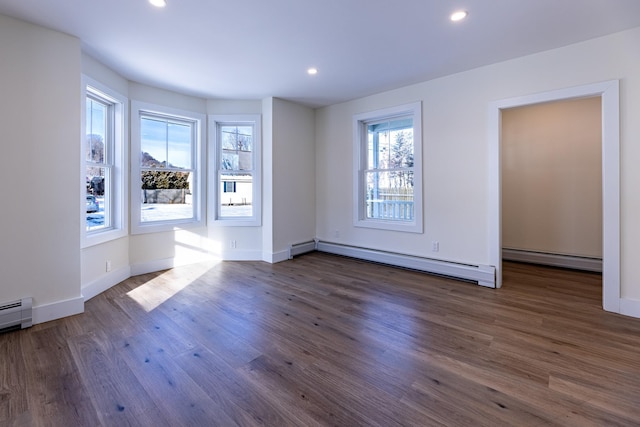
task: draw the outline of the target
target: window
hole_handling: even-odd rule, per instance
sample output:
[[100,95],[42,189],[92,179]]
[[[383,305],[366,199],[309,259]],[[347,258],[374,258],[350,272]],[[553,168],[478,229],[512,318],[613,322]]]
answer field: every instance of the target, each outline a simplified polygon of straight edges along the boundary
[[134,232],[161,231],[189,225],[201,225],[200,180],[201,161],[200,148],[201,130],[204,120],[203,115],[139,103],[135,103],[136,118],[132,127],[134,146],[131,152],[136,153],[136,159],[132,163],[132,227]]
[[82,209],[85,220],[83,227],[84,246],[100,243],[126,234],[126,223],[125,219],[126,205],[124,197],[125,167],[126,161],[125,154],[126,102],[125,98],[87,77],[83,77],[84,100],[83,117],[83,131],[84,137],[81,150],[83,162],[82,169]]
[[210,198],[213,202],[211,209],[214,222],[220,225],[257,226],[261,224],[260,148],[261,144],[260,115],[252,115],[248,116],[210,116],[210,139],[214,145],[211,151],[210,170],[214,171],[214,184],[211,189],[212,194]]
[[421,233],[422,225],[421,110],[420,102],[354,116],[355,161],[354,168],[355,173],[354,184],[355,198],[354,221],[356,226]]

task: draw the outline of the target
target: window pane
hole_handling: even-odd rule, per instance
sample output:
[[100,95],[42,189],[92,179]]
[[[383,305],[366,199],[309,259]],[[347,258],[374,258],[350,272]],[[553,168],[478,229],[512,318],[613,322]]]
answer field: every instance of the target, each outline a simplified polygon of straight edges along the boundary
[[220,127],[222,145],[221,162],[221,169],[230,170],[253,170],[253,157],[252,153],[253,143],[253,126],[246,126],[224,125]]
[[388,132],[386,132],[385,128],[380,129],[378,125],[368,125],[368,168],[373,169],[389,169],[389,153],[390,149]]
[[167,166],[167,124],[166,120],[160,120],[146,117],[142,117],[140,122],[141,130],[141,166],[145,167],[162,168]]
[[414,194],[413,171],[392,171],[390,172],[365,172],[366,188],[365,200],[366,206],[366,218],[371,219],[386,219],[400,221],[412,221],[414,217]]
[[221,167],[224,170],[235,170],[235,171],[239,170],[239,154],[228,150],[223,150],[222,154]]
[[413,120],[410,118],[402,118],[389,121],[367,125],[368,140],[367,149],[367,169],[389,169],[413,166]]
[[107,135],[107,121],[108,105],[99,102],[91,98],[86,98],[86,135],[85,160],[101,163],[105,162],[105,146],[104,142]]
[[253,180],[252,175],[248,174],[235,175],[222,173],[219,180],[220,184],[219,192],[220,196],[220,217],[251,217],[253,213],[252,197],[253,193]]
[[95,230],[111,226],[109,225],[108,209],[105,211],[105,200],[108,200],[107,172],[105,168],[95,167],[86,167],[86,230]]
[[253,143],[253,126],[247,126],[224,125],[220,127],[222,143],[222,148],[226,150],[230,150],[251,151]]
[[188,172],[153,170],[141,171],[141,222],[149,222],[170,220],[191,219],[194,217],[191,188],[192,188],[192,174]]
[[354,145],[358,155],[353,158],[356,195],[354,199],[354,224],[357,226],[414,233],[423,233],[422,196],[422,137],[421,133],[422,115],[421,101],[371,112],[353,115]]
[[413,142],[413,129],[404,129],[390,132],[390,158],[391,168],[405,168],[414,166],[414,159],[413,155],[414,151]]
[[191,124],[185,123],[173,123],[171,122],[167,124],[167,133],[168,155],[169,167],[176,168],[187,169],[191,169],[191,155],[192,151],[191,147],[192,133],[192,128]]

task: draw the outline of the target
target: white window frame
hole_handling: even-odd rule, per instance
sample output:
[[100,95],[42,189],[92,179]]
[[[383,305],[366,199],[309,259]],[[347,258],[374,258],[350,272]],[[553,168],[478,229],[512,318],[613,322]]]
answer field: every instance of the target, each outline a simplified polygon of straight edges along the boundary
[[[127,171],[128,159],[128,101],[126,97],[86,75],[82,75],[82,86],[81,143],[81,207],[83,219],[81,229],[81,247],[84,248],[114,240],[128,235],[128,223],[127,218],[128,208],[127,195],[125,190],[128,177]],[[110,194],[109,211],[111,222],[109,227],[92,230],[86,230],[86,131],[86,98],[91,94],[110,103],[112,108],[113,114],[110,125],[113,138],[109,141],[105,141],[105,150],[109,150],[112,158],[110,162],[111,175],[109,185],[105,192]]]
[[[172,108],[144,102],[132,100],[131,105],[132,116],[131,121],[131,172],[130,187],[131,199],[130,203],[131,209],[131,234],[139,234],[200,227],[205,225],[203,199],[205,187],[202,177],[204,176],[204,145],[202,141],[202,136],[206,130],[206,115],[199,113]],[[192,122],[195,129],[195,138],[191,161],[193,166],[192,194],[193,218],[167,220],[148,222],[143,222],[141,216],[142,203],[141,198],[141,185],[140,180],[141,172],[140,159],[142,142],[141,137],[141,127],[140,123],[141,117],[146,115],[163,117]]]
[[[422,162],[422,106],[420,101],[412,103],[353,115],[354,161],[354,181],[353,185],[354,197],[354,226],[361,227],[404,232],[423,233]],[[412,221],[402,221],[367,218],[366,212],[365,183],[365,171],[367,164],[367,154],[368,142],[367,125],[373,122],[397,118],[412,115],[413,123],[414,153],[414,216]]]
[[[261,154],[262,145],[261,130],[261,115],[256,114],[248,115],[209,115],[209,139],[211,146],[209,153],[209,169],[211,173],[211,184],[209,188],[209,201],[210,223],[219,226],[261,226],[262,213],[261,202],[262,189],[261,168],[262,159]],[[250,171],[252,176],[253,189],[252,196],[253,215],[242,217],[222,217],[219,210],[221,197],[220,190],[220,183],[222,147],[220,135],[220,127],[229,125],[248,126],[254,126],[253,144],[252,151],[254,169]]]

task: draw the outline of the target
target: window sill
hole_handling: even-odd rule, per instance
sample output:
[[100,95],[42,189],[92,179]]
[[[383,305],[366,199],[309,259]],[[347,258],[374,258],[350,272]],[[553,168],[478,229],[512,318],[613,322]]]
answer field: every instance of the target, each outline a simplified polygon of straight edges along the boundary
[[423,228],[421,223],[411,222],[401,223],[393,221],[375,220],[357,220],[354,224],[355,227],[375,229],[391,231],[414,233],[419,234],[423,233]]
[[81,247],[82,249],[102,244],[128,236],[127,235],[127,230],[123,229],[108,229],[106,230],[102,230],[90,232],[84,232]]
[[205,222],[200,220],[178,220],[174,221],[158,222],[141,223],[133,225],[131,233],[135,235],[141,234],[162,232],[203,227],[205,226]]

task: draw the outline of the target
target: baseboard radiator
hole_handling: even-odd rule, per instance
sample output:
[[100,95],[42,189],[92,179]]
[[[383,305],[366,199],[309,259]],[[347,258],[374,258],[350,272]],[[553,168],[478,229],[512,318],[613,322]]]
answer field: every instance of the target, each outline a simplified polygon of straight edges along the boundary
[[295,256],[314,251],[317,249],[317,240],[313,240],[305,242],[294,244],[290,246],[289,251],[289,259],[291,259]]
[[601,258],[566,255],[507,248],[502,248],[502,256],[504,260],[530,263],[581,270],[595,272],[602,272],[603,268]]
[[17,329],[24,329],[32,326],[32,297],[22,298],[22,299],[5,303],[0,303],[0,333]]
[[475,282],[482,286],[495,288],[496,278],[495,267],[486,265],[471,265],[445,261],[391,252],[382,251],[339,244],[330,242],[316,241],[315,248],[317,251],[324,252],[385,264],[396,266],[459,279]]

